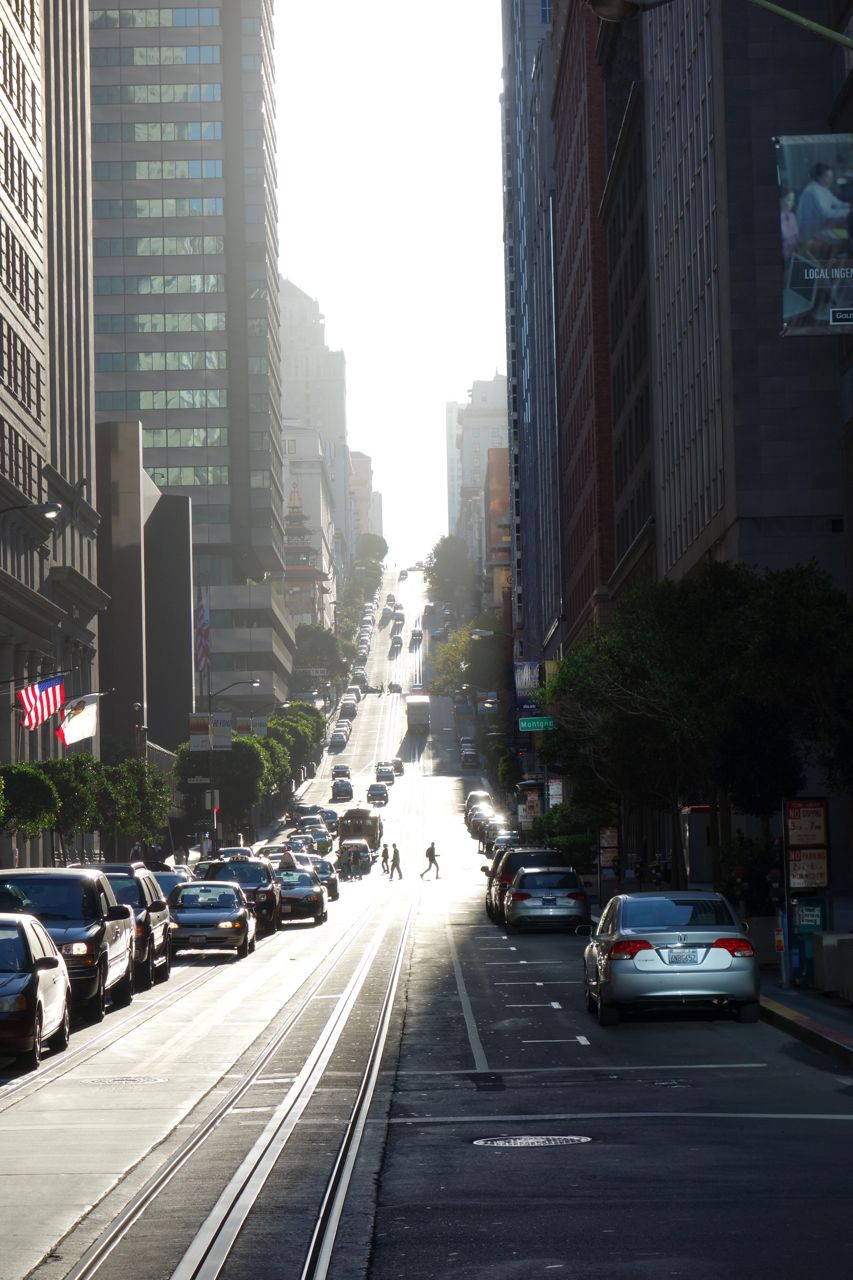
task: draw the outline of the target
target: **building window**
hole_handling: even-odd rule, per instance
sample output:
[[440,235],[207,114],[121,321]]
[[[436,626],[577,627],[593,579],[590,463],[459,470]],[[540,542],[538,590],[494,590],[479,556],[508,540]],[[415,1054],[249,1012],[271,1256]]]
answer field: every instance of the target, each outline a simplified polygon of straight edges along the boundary
[[121,181],[180,180],[222,177],[222,160],[182,159],[178,160],[150,160],[134,162],[112,161],[95,161],[92,165],[93,179],[103,181]]
[[117,391],[101,391],[96,393],[96,409],[100,411],[174,411],[204,409],[218,409],[227,407],[227,390],[223,388],[160,388],[152,390]]
[[120,237],[96,237],[94,243],[94,257],[169,256],[196,256],[204,254],[221,254],[225,250],[224,236],[188,236]]
[[173,332],[200,333],[226,330],[226,313],[215,312],[169,313],[122,313],[117,315],[109,314],[99,314],[95,316],[95,331],[99,333],[150,333]]
[[90,26],[97,29],[169,27],[188,27],[217,26],[221,23],[219,6],[183,6],[179,7],[143,7],[127,9],[111,8],[92,9],[90,13]]
[[95,370],[102,373],[219,370],[226,368],[226,351],[191,351],[176,351],[104,352],[95,354]]
[[248,373],[251,375],[268,375],[268,359],[264,356],[248,356]]
[[200,293],[225,293],[225,279],[223,274],[193,274],[189,275],[126,276],[94,276],[95,294],[130,295]]
[[96,219],[128,219],[184,217],[216,217],[224,215],[224,197],[202,197],[198,196],[161,199],[98,199],[93,201],[93,214]]
[[175,122],[97,123],[92,125],[92,141],[97,144],[112,143],[150,143],[222,140],[222,121],[188,121]]
[[138,66],[154,65],[167,66],[219,64],[221,60],[221,46],[217,45],[154,45],[132,46],[92,46],[91,51],[91,64],[95,67]]
[[172,486],[184,487],[195,486],[229,485],[229,468],[225,466],[192,467],[194,466],[170,467],[147,466],[145,471],[159,487]]
[[228,429],[224,427],[201,427],[179,428],[142,428],[142,442],[144,448],[167,448],[228,447]]
[[[200,524],[226,524],[230,522],[231,516],[231,509],[229,505],[213,504],[208,504],[193,502],[192,509],[193,526]],[[211,626],[222,625],[228,625],[220,622],[214,622],[214,611],[211,611],[210,620]]]
[[91,91],[91,101],[93,106],[126,104],[131,105],[165,105],[200,102],[221,101],[222,87],[220,82],[204,82],[206,83],[180,84],[102,85],[93,85]]
[[252,470],[250,473],[250,488],[257,488],[266,489],[271,487],[271,474],[269,470]]

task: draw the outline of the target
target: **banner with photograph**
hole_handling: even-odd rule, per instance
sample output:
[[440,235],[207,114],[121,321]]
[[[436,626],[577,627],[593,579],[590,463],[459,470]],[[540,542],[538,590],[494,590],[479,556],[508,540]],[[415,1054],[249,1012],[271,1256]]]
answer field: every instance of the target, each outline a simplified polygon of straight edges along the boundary
[[516,715],[523,715],[537,712],[540,708],[535,696],[541,687],[541,664],[537,662],[516,662],[514,666],[516,699]]
[[782,331],[784,335],[853,334],[853,134],[779,136],[775,140],[778,186],[782,282]]

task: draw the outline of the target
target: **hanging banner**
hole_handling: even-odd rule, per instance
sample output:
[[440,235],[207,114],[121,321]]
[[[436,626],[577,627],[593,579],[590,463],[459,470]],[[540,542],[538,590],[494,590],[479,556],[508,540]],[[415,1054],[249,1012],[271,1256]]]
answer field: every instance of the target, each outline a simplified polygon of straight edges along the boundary
[[853,134],[786,135],[775,138],[779,204],[780,270],[782,281],[782,332],[786,335],[835,335],[853,332]]

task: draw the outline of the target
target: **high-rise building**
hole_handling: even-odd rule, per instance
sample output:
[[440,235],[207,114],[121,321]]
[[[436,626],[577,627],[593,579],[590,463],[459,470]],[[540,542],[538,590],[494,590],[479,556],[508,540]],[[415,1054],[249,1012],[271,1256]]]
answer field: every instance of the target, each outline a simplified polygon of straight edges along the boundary
[[503,0],[504,59],[502,109],[504,189],[504,229],[511,504],[513,620],[518,656],[540,659],[558,654],[564,631],[562,548],[560,534],[560,443],[556,405],[554,283],[554,149],[552,111],[554,77],[550,33],[553,14],[550,0]]
[[145,469],[160,488],[192,498],[195,581],[210,591],[212,685],[242,683],[234,695],[241,704],[267,706],[286,697],[295,644],[283,586],[284,506],[281,431],[272,11],[271,0],[224,0],[218,5],[150,8],[120,0],[109,7],[91,3],[91,30],[97,419],[141,419]]
[[506,449],[508,440],[507,413],[507,376],[496,373],[490,381],[475,381],[469,391],[468,403],[457,408],[455,446],[457,457],[454,468],[459,494],[454,533],[464,540],[480,583],[486,568],[485,483],[489,449]]
[[281,360],[281,388],[284,420],[316,433],[322,443],[333,494],[335,536],[335,572],[338,582],[346,581],[351,575],[354,558],[353,515],[351,493],[351,467],[347,436],[346,403],[346,366],[343,352],[330,350],[325,343],[325,322],[318,303],[290,281],[282,279],[280,284]]
[[358,451],[350,451],[351,470],[351,484],[354,524],[354,535],[356,547],[360,536],[371,532],[371,506],[373,491],[373,480],[372,459],[367,455]]
[[[334,498],[323,443],[316,431],[287,420],[284,424],[284,451],[290,508],[296,498],[305,518],[303,524],[310,532],[310,543],[314,552],[311,562],[316,572],[311,578],[302,573],[302,581],[290,569],[296,561],[291,548],[286,547],[286,568],[285,583],[290,611],[296,623],[312,623],[332,630],[334,626],[334,603],[336,597]],[[292,543],[297,523],[288,515],[288,543]]]

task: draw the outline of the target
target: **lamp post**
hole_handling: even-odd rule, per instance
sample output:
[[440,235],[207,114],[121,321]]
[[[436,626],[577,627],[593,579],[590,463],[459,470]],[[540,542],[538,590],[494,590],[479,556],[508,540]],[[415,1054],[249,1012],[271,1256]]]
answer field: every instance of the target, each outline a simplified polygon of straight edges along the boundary
[[212,714],[212,705],[213,699],[238,686],[249,686],[255,688],[260,687],[260,679],[256,678],[249,680],[238,680],[213,693],[208,678],[208,689],[207,693],[208,711],[208,764],[211,824],[211,852],[215,858],[218,850],[217,809],[214,782],[213,762],[214,756]]
[[62,505],[57,502],[49,502],[45,503],[30,503],[18,504],[0,509],[0,517],[16,511],[26,511],[32,514],[40,515],[50,521],[56,520],[62,514]]

